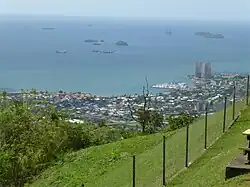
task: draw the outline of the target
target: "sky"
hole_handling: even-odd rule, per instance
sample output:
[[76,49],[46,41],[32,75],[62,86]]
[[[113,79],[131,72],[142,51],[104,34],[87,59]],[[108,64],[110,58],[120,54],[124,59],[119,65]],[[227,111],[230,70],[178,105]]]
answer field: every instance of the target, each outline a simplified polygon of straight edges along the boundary
[[0,0],[0,14],[9,14],[41,15],[59,15],[70,16],[107,17],[152,18],[180,19],[201,20],[250,20],[250,0]]

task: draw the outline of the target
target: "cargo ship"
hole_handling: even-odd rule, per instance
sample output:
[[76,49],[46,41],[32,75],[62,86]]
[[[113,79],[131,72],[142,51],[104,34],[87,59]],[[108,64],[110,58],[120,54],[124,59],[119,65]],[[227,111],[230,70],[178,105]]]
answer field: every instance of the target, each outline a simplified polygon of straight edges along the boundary
[[65,50],[57,50],[56,53],[67,53],[67,51]]

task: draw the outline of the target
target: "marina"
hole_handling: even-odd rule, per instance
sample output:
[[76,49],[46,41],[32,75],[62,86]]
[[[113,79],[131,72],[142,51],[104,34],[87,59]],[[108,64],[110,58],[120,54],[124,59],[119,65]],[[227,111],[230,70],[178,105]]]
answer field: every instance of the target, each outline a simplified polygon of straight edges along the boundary
[[189,88],[188,84],[186,83],[181,82],[179,83],[169,83],[155,84],[151,86],[152,88],[159,89],[165,89],[169,90],[174,89],[178,89],[185,90]]

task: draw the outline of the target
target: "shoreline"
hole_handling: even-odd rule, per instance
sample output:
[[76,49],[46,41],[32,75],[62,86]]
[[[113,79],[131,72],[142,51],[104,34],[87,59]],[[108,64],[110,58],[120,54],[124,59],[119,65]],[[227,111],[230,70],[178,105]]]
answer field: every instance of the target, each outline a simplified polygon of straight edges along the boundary
[[[164,87],[165,86],[161,87],[159,85],[168,85],[172,83],[173,85],[176,84],[178,85],[179,83],[182,84],[187,85],[188,90],[189,89],[193,89],[194,86],[196,81],[204,81],[204,79],[193,79],[195,75],[188,75],[179,79],[182,81],[175,81],[163,83],[151,84],[149,85],[149,89],[150,93],[154,94],[160,94],[162,93],[171,91],[172,88]],[[92,92],[80,91],[72,91],[60,89],[55,90],[39,89],[34,89],[38,92],[46,92],[56,94],[62,91],[62,92],[70,94],[70,93],[74,94],[78,93],[85,94],[93,95],[97,97],[115,97],[131,95],[142,95],[142,91],[143,83],[140,88],[138,87],[139,92],[128,92],[117,94],[112,93],[108,94],[97,94]],[[233,72],[225,71],[223,72],[214,72],[213,75],[216,76],[222,77],[223,76],[229,77],[240,76],[245,76],[249,75],[249,73],[243,72]],[[0,92],[6,91],[9,93],[21,93],[22,91],[21,92],[22,89],[8,88],[0,88]],[[30,88],[28,89],[24,89],[25,90],[31,90],[34,88]],[[154,87],[158,85],[159,87]],[[210,79],[213,80],[213,79],[214,78]]]

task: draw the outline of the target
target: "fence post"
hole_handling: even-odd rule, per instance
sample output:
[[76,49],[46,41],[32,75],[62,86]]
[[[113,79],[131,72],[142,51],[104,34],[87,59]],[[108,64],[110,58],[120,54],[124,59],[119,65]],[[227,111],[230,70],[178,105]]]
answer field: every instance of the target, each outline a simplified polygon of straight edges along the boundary
[[207,117],[208,113],[208,105],[206,105],[205,118],[205,136],[204,149],[207,149],[207,119],[208,115]]
[[224,112],[223,125],[223,134],[225,132],[226,118],[227,104],[227,97],[225,97],[224,102]]
[[165,153],[166,149],[166,143],[165,139],[166,141],[165,136],[163,136],[163,166],[162,164],[163,170],[163,177],[162,175],[163,179],[163,185],[165,186],[166,185],[166,181],[165,177],[166,175],[165,176],[166,170],[166,163],[165,165],[166,161],[166,151]]
[[246,101],[246,105],[248,105],[249,93],[249,76],[248,74],[247,81],[247,88]]
[[135,187],[135,156],[133,156],[133,187]]
[[186,156],[185,167],[188,167],[188,159],[189,145],[189,124],[187,124],[186,133]]
[[236,119],[235,118],[235,99],[236,89],[234,84],[234,88],[232,89],[234,89],[233,94],[233,107],[232,120]]

